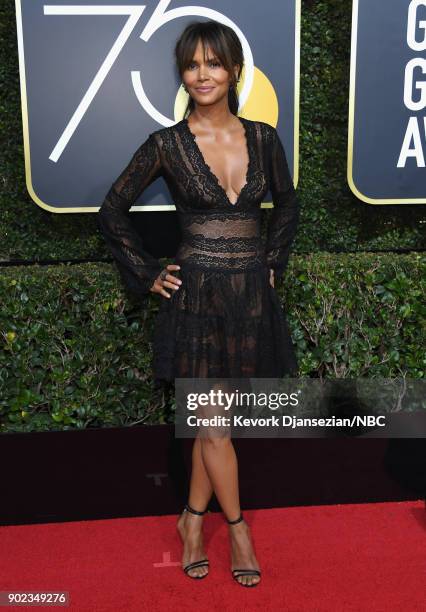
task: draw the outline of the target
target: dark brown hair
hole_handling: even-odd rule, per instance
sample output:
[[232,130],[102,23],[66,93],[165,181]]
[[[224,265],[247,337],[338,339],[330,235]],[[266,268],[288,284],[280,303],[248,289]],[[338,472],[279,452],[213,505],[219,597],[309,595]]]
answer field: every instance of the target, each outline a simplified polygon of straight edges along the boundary
[[[230,110],[233,114],[237,115],[239,103],[234,70],[235,65],[239,65],[237,79],[240,78],[244,60],[242,46],[238,36],[232,28],[214,20],[195,21],[188,24],[176,42],[174,53],[177,67],[181,80],[185,71],[192,61],[198,41],[201,40],[205,59],[208,46],[221,62],[225,70],[229,73],[231,80],[228,96],[228,102]],[[184,117],[188,116],[195,107],[194,99],[190,96],[184,113]]]

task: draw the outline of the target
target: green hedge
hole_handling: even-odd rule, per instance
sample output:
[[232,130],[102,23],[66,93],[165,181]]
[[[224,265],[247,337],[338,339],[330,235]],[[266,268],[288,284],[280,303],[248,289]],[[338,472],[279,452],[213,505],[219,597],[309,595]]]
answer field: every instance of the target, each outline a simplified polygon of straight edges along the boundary
[[[0,353],[0,432],[11,432],[117,426],[139,423],[173,422],[173,399],[153,388],[150,365],[152,329],[161,296],[151,294],[143,306],[123,293],[119,273],[108,264],[10,267],[0,276],[2,349]],[[422,302],[426,287],[425,256],[413,253],[406,255],[316,255],[291,257],[286,280],[277,290],[288,311],[288,319],[300,366],[302,376],[347,378],[407,376],[420,379],[425,373],[425,309]]]
[[[323,377],[396,376],[402,373],[414,378],[424,377],[424,313],[420,302],[425,292],[424,256],[418,253],[396,256],[395,249],[425,249],[424,205],[372,206],[359,201],[347,188],[346,167],[351,12],[352,0],[303,0],[302,5],[300,111],[300,160],[298,192],[302,207],[301,221],[288,271],[288,282],[278,290],[286,307],[302,375]],[[153,389],[150,369],[152,325],[161,297],[153,294],[142,308],[125,294],[116,271],[109,263],[66,266],[3,267],[0,276],[2,350],[0,354],[0,432],[119,426],[137,423],[172,422],[174,401]],[[6,0],[0,9],[0,126],[4,143],[0,150],[0,236],[0,262],[23,258],[35,261],[68,258],[89,259],[110,256],[96,225],[96,213],[52,214],[38,207],[27,194],[25,180],[14,0]],[[162,220],[167,213],[140,212],[144,220]],[[359,251],[354,255],[321,253],[325,251]],[[380,249],[390,254],[362,253]]]
[[[346,178],[346,162],[351,14],[352,0],[302,1],[300,112],[300,165],[298,190],[302,204],[301,226],[296,239],[295,250],[300,253],[324,251],[423,249],[426,241],[422,223],[426,220],[424,205],[375,206],[362,203],[349,191]],[[0,9],[0,127],[3,139],[0,155],[1,180],[0,205],[2,212],[0,220],[0,260],[27,259],[37,260],[78,258],[89,259],[108,256],[103,239],[97,231],[95,213],[63,214],[51,213],[40,208],[30,199],[25,187],[16,30],[15,5],[14,0],[6,0]],[[159,226],[167,213],[140,212],[132,214],[157,216]]]

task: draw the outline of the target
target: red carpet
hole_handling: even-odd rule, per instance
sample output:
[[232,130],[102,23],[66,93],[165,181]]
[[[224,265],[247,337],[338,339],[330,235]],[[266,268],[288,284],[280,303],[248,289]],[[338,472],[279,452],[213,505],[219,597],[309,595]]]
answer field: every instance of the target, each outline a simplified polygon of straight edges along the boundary
[[[426,521],[424,501],[308,507],[245,511],[246,520],[251,526],[259,562],[263,571],[262,583],[254,588],[243,588],[232,580],[229,570],[227,528],[221,514],[207,515],[205,536],[211,567],[209,577],[199,581],[188,579],[180,568],[181,545],[175,528],[176,516],[136,518],[6,527],[0,527],[0,590],[64,590],[70,593],[71,605],[65,609],[85,612],[104,611],[203,611],[215,608],[242,611],[257,610],[316,611],[408,611],[426,611]],[[33,611],[38,608],[19,607]]]

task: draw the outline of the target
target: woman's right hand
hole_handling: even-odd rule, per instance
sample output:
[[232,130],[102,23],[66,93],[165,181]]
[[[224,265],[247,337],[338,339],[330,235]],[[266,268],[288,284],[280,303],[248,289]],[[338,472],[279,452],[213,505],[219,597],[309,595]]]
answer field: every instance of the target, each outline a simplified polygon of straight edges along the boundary
[[182,282],[180,279],[169,273],[172,271],[180,270],[180,266],[176,264],[168,264],[165,269],[161,272],[154,282],[153,286],[149,290],[154,293],[158,293],[170,299],[171,295],[165,289],[166,287],[175,291],[178,289]]

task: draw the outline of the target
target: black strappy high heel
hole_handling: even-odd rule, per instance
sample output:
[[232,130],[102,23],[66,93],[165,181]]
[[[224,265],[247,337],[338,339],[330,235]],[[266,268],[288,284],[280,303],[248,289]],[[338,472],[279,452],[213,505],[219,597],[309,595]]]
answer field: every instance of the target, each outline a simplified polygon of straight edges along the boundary
[[[256,582],[251,584],[247,584],[239,581],[237,577],[245,575],[261,576],[261,572],[260,570],[244,568],[240,569],[235,568],[237,569],[232,570],[232,575],[235,580],[242,586],[249,587],[253,587],[259,585],[260,580]],[[228,524],[233,525],[238,523],[244,520],[242,513],[237,519],[233,521],[226,519]]]
[[[199,575],[192,575],[188,573],[193,568],[204,566],[209,567],[209,560],[206,558],[191,563],[186,565],[183,569],[187,576],[194,579],[200,579],[204,578],[209,574]],[[201,516],[205,514],[207,510],[201,512],[194,509],[187,503],[184,508],[183,512],[187,511],[197,515]]]

